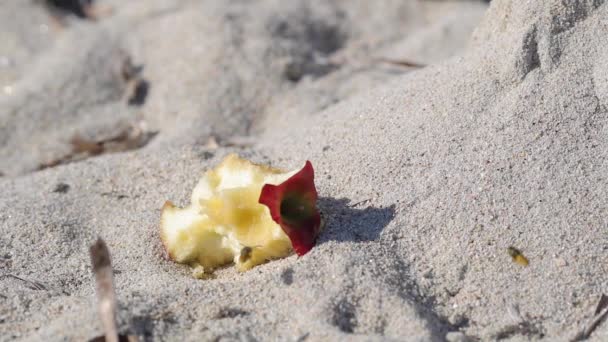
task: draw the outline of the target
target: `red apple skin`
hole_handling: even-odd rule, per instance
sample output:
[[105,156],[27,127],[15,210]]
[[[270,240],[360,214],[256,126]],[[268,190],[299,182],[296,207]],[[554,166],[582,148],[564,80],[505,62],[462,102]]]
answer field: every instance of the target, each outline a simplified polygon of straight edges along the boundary
[[[304,168],[279,185],[265,184],[262,189],[259,200],[259,203],[266,205],[269,209],[273,220],[280,225],[283,230],[290,239],[294,250],[300,257],[309,252],[314,246],[321,229],[321,217],[316,205],[318,197],[314,182],[314,170],[311,162],[307,161]],[[303,208],[301,212],[303,216],[298,216],[296,220],[289,220],[289,218],[282,214],[281,209],[283,202],[287,197],[295,198],[301,204],[298,208]]]

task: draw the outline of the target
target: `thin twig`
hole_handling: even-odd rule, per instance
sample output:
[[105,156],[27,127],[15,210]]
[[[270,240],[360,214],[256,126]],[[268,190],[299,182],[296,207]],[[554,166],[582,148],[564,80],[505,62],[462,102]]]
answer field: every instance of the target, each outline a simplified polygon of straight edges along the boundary
[[352,208],[364,203],[366,203],[372,200],[371,199],[371,198],[367,199],[366,199],[350,205],[348,205],[348,207]]
[[424,68],[426,65],[419,63],[403,59],[394,59],[383,57],[376,59],[380,62],[382,62],[398,66],[412,68]]
[[588,339],[590,336],[604,319],[608,316],[608,297],[602,294],[602,296],[598,305],[595,312],[596,313],[592,319],[583,329],[579,331],[571,341],[580,341]]
[[118,332],[116,324],[116,298],[113,283],[113,275],[110,256],[108,249],[104,241],[99,237],[97,242],[90,247],[90,253],[93,270],[96,279],[98,300],[98,306],[105,335],[105,342],[118,342]]
[[608,296],[607,296],[603,294],[602,295],[594,313],[594,315],[598,315],[604,308],[608,307]]
[[46,290],[46,287],[42,284],[34,281],[28,280],[12,274],[3,274],[5,275],[0,275],[0,278],[8,277],[16,279],[26,283],[30,285],[36,290]]

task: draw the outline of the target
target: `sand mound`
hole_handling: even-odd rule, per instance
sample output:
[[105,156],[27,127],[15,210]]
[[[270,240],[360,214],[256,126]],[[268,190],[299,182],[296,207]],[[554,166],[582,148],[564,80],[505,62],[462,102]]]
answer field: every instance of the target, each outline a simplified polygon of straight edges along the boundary
[[[228,5],[221,1],[200,5],[170,5],[171,1],[136,2],[93,28],[86,41],[130,27],[133,36],[103,51],[126,51],[133,61],[145,63],[142,74],[152,87],[144,107],[130,106],[121,96],[85,97],[80,108],[123,108],[99,120],[66,109],[75,102],[65,100],[57,120],[71,120],[70,130],[125,122],[118,113],[141,112],[127,117],[126,123],[146,121],[145,130],[160,132],[145,148],[125,153],[103,155],[14,178],[0,178],[0,262],[5,272],[42,283],[43,289],[10,277],[0,278],[0,336],[30,340],[93,337],[99,333],[86,247],[100,234],[107,241],[114,260],[122,329],[150,339],[187,340],[353,340],[413,339],[568,339],[593,312],[599,294],[607,292],[608,239],[605,216],[608,210],[608,186],[603,184],[608,164],[608,49],[600,41],[607,33],[608,6],[602,1],[498,1],[494,1],[473,36],[469,49],[461,55],[414,72],[373,60],[409,50],[411,60],[424,63],[428,52],[441,50],[443,36],[431,28],[460,27],[454,19],[465,9],[484,9],[472,4],[437,4],[391,1],[370,9],[366,1],[283,4],[277,1]],[[293,169],[309,158],[316,167],[321,209],[328,214],[327,229],[309,255],[274,261],[241,275],[230,269],[219,271],[215,280],[194,280],[187,269],[164,259],[157,233],[159,209],[166,198],[184,204],[201,171],[233,151],[254,160]],[[17,118],[4,113],[6,108],[19,108],[21,91],[0,103],[0,118],[14,125],[37,116],[24,112]],[[3,137],[2,151],[36,151],[42,144],[26,149],[16,127]],[[506,251],[510,245],[521,249],[531,262],[526,268],[513,263]],[[32,170],[16,157],[0,169],[11,176]],[[253,146],[229,147],[231,140],[254,133]],[[103,82],[110,94],[123,94],[121,79]],[[416,35],[434,37],[438,44],[420,43],[415,50]],[[40,76],[39,93],[48,78],[27,72],[20,83]],[[62,49],[59,41],[41,59],[45,62]],[[593,334],[598,341],[608,336],[606,324]],[[211,135],[221,143],[219,149],[204,145]],[[48,109],[55,104],[45,99],[31,103]],[[77,23],[69,28],[71,34],[89,29]],[[22,132],[45,132],[43,125]],[[68,93],[59,92],[53,99],[65,99]],[[411,16],[414,9],[429,16]]]

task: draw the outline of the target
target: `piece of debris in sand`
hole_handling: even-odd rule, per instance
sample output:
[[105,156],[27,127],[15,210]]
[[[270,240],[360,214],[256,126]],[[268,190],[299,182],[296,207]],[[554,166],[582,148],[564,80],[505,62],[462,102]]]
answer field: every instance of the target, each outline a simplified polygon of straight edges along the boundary
[[148,131],[145,121],[138,121],[127,127],[108,137],[100,139],[92,139],[84,138],[77,134],[70,139],[71,151],[63,156],[41,163],[38,168],[40,170],[85,159],[105,153],[113,153],[127,151],[137,149],[144,146],[155,137],[158,132],[154,131]]
[[579,331],[571,341],[580,341],[588,339],[598,326],[604,321],[608,315],[608,296],[602,294],[599,301],[593,316],[591,320]]
[[109,251],[104,241],[99,237],[95,244],[90,247],[90,254],[93,271],[95,275],[97,296],[98,298],[98,308],[104,333],[104,335],[91,339],[90,342],[101,342],[99,341],[114,342],[124,341],[135,342],[138,340],[136,336],[130,335],[119,335],[116,323],[116,298],[113,281],[113,273]]
[[31,280],[26,279],[12,274],[3,274],[5,275],[0,275],[0,279],[5,278],[12,278],[20,281],[26,284],[30,288],[34,290],[47,290],[45,286],[41,283]]
[[241,272],[273,259],[285,257],[293,250],[300,256],[304,255],[314,246],[321,227],[320,214],[316,204],[317,198],[312,164],[308,161],[302,169],[289,172],[263,165],[257,165],[232,153],[217,167],[205,173],[193,191],[190,205],[182,210],[167,201],[162,210],[160,236],[169,257],[176,262],[189,264],[197,271],[193,274],[201,276],[201,269],[208,273],[221,266],[234,263]]
[[523,254],[520,250],[512,246],[507,249],[508,253],[511,257],[514,262],[524,267],[529,265],[529,261]]
[[116,301],[113,282],[113,275],[110,256],[109,252],[105,243],[100,237],[90,248],[90,254],[93,271],[95,275],[99,312],[103,328],[106,341],[118,341],[118,333],[116,325]]
[[377,58],[377,61],[401,67],[412,68],[423,68],[427,65],[424,64],[405,59],[395,59],[383,57]]

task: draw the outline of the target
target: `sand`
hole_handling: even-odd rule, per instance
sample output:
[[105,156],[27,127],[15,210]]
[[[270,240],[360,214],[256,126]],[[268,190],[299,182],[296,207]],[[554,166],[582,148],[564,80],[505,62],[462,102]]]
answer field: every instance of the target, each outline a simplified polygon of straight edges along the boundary
[[[120,329],[146,340],[418,341],[513,340],[569,340],[592,315],[601,293],[608,293],[608,49],[602,40],[608,33],[608,5],[604,1],[496,0],[489,5],[474,1],[290,1],[104,1],[99,4],[112,7],[112,15],[91,21],[69,18],[57,29],[39,5],[13,0],[0,5],[0,21],[4,38],[0,48],[0,221],[0,340],[86,340],[101,334],[87,247],[101,235],[112,253],[118,297]],[[216,279],[194,280],[188,267],[166,260],[158,235],[160,208],[166,199],[183,206],[200,174],[232,151],[256,161],[293,170],[311,159],[315,169],[321,209],[329,219],[317,245],[308,255],[273,261],[242,274],[229,267],[216,272]],[[531,262],[527,268],[512,262],[507,247],[518,247]],[[134,87],[144,81],[150,86],[144,101],[134,101]],[[384,59],[403,59],[428,66],[413,69],[388,63]],[[602,324],[590,340],[608,340],[608,324]],[[125,78],[125,65],[144,69]],[[20,281],[8,273],[39,284]]]

